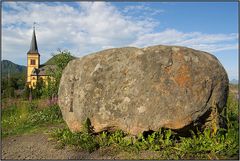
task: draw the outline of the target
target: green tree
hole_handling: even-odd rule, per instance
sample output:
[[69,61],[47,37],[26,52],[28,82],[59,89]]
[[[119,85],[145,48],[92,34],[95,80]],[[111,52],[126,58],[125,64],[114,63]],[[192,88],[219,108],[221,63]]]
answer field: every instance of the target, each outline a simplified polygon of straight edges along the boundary
[[26,79],[24,74],[20,73],[22,74],[8,74],[8,76],[3,77],[1,81],[1,93],[3,98],[9,97],[9,98],[17,96],[16,90],[23,90],[24,88]]
[[32,95],[34,99],[37,99],[42,97],[43,93],[44,89],[43,91],[45,84],[42,78],[39,78],[36,83],[35,89],[32,90]]
[[23,90],[25,88],[26,82],[26,74],[18,74],[17,76],[16,74],[17,80],[16,85],[17,83],[17,89]]
[[10,75],[8,78],[4,78],[1,82],[1,86],[2,84],[1,89],[2,97],[4,98],[8,98],[15,97],[15,90],[18,89],[18,85],[17,84],[18,78],[14,77],[10,77]]
[[47,72],[49,76],[47,80],[48,84],[43,90],[43,94],[44,96],[49,98],[52,101],[56,100],[56,98],[58,94],[58,90],[63,69],[67,66],[68,62],[72,60],[74,58],[68,50],[63,50],[65,51],[58,50],[58,52],[57,54],[53,54],[52,64],[56,65],[55,66],[54,70],[49,69]]

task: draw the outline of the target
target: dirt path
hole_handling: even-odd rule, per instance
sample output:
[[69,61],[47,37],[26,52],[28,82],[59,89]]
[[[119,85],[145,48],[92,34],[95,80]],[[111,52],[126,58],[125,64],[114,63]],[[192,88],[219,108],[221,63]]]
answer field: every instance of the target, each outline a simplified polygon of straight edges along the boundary
[[[146,152],[138,154],[137,155],[130,152],[126,152],[113,147],[109,147],[101,148],[89,154],[87,151],[77,151],[69,147],[66,147],[62,149],[57,148],[56,145],[57,145],[56,141],[50,140],[48,139],[49,137],[45,130],[31,134],[27,134],[18,136],[13,136],[7,137],[2,139],[2,159],[14,159],[12,160],[21,159],[62,159],[66,160],[71,159],[79,159],[77,160],[86,159],[95,159],[99,160],[106,159],[141,159],[158,158],[157,153],[151,152]],[[48,127],[47,131],[51,130],[53,127]]]
[[34,134],[28,134],[17,136],[13,136],[7,137],[2,139],[2,158],[0,159],[113,159],[114,157],[108,155],[104,155],[107,153],[101,150],[98,150],[92,153],[88,153],[87,151],[77,151],[72,148],[68,147],[66,147],[62,149],[57,148],[57,144],[56,141],[51,140],[47,139],[50,137],[46,132],[52,131],[51,130],[55,127],[47,127],[47,129],[33,133]]
[[[56,141],[51,140],[50,142],[49,137],[45,130],[36,133],[17,136],[13,136],[7,137],[2,139],[2,157],[1,159],[33,159],[66,159],[64,160],[71,159],[118,159],[124,157],[122,153],[118,151],[116,151],[110,148],[100,149],[97,150],[92,153],[88,153],[87,151],[77,151],[69,147],[66,147],[62,149],[57,148],[56,145],[57,145]],[[52,128],[53,127],[48,127],[47,131],[51,130]]]
[[74,159],[77,155],[75,151],[71,150],[70,148],[60,149],[56,149],[55,146],[52,141],[48,141],[48,137],[46,134],[40,133],[36,133],[38,134],[32,134],[19,136],[15,136],[4,138],[2,141],[2,159]]

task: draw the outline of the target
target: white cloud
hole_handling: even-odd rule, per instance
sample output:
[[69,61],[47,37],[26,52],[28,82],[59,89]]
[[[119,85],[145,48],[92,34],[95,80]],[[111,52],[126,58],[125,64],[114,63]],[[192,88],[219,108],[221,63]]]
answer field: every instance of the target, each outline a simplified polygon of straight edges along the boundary
[[[56,52],[57,48],[64,49],[69,49],[75,56],[79,56],[111,47],[132,46],[142,47],[152,45],[161,44],[186,46],[210,52],[214,52],[237,49],[237,33],[223,34],[209,34],[197,32],[182,32],[175,29],[166,29],[162,31],[156,31],[155,28],[161,23],[150,16],[162,14],[165,10],[155,10],[147,6],[139,5],[127,7],[122,11],[110,3],[102,2],[75,2],[73,6],[66,3],[41,3],[19,2],[3,2],[3,17],[2,21],[3,27],[2,48],[3,58],[15,61],[17,63],[26,64],[26,53],[29,49],[32,33],[32,25],[34,21],[38,23],[36,31],[39,49],[43,62],[51,57],[51,53]],[[143,16],[139,18],[133,14],[125,15],[130,12],[144,12]]]
[[198,32],[192,32],[186,33],[178,31],[174,29],[167,29],[161,32],[157,32],[148,34],[144,34],[138,37],[138,39],[130,45],[141,47],[145,46],[161,44],[168,45],[174,45],[185,46],[209,52],[216,52],[226,50],[231,50],[238,49],[237,39],[238,37],[237,33],[225,34],[206,34]]
[[139,13],[146,16],[146,15],[149,16],[149,15],[152,16],[159,15],[163,13],[164,12],[166,12],[162,9],[155,9],[148,6],[147,7],[147,3],[140,3],[142,4],[134,5],[127,6],[123,9],[123,13],[139,14]]

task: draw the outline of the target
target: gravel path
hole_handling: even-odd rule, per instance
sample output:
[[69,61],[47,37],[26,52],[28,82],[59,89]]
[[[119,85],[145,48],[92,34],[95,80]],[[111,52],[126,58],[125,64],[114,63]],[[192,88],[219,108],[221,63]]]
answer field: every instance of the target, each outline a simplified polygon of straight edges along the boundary
[[[121,153],[121,152],[113,150],[111,147],[108,147],[103,149],[99,149],[95,151],[92,153],[90,153],[86,151],[77,151],[69,147],[66,147],[62,149],[57,148],[56,145],[57,145],[56,141],[50,140],[48,139],[49,135],[42,131],[36,133],[17,136],[12,136],[4,138],[1,140],[2,146],[1,145],[2,155],[1,159],[10,159],[14,160],[18,159],[22,160],[23,159],[62,159],[66,160],[71,159],[118,159],[123,157]],[[52,129],[51,128],[53,127],[48,127],[47,131]]]
[[42,133],[38,134],[32,134],[19,136],[15,136],[4,138],[2,141],[2,159],[72,159],[76,158],[77,154],[77,153],[69,148],[61,149],[59,149],[55,148],[55,146],[52,141],[48,141],[48,137],[47,135]]

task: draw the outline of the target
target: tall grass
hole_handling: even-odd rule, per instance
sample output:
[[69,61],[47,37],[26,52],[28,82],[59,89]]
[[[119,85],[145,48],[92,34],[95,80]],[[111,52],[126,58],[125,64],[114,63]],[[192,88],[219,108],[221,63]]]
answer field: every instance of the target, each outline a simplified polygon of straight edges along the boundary
[[17,105],[13,105],[9,107],[2,109],[2,115],[1,122],[2,128],[1,133],[2,131],[2,136],[5,137],[10,135],[23,134],[21,133],[31,132],[42,126],[49,124],[53,124],[63,122],[61,114],[61,112],[58,106],[52,106],[41,109],[38,109],[37,104],[35,103],[30,103],[22,101],[22,102]]

